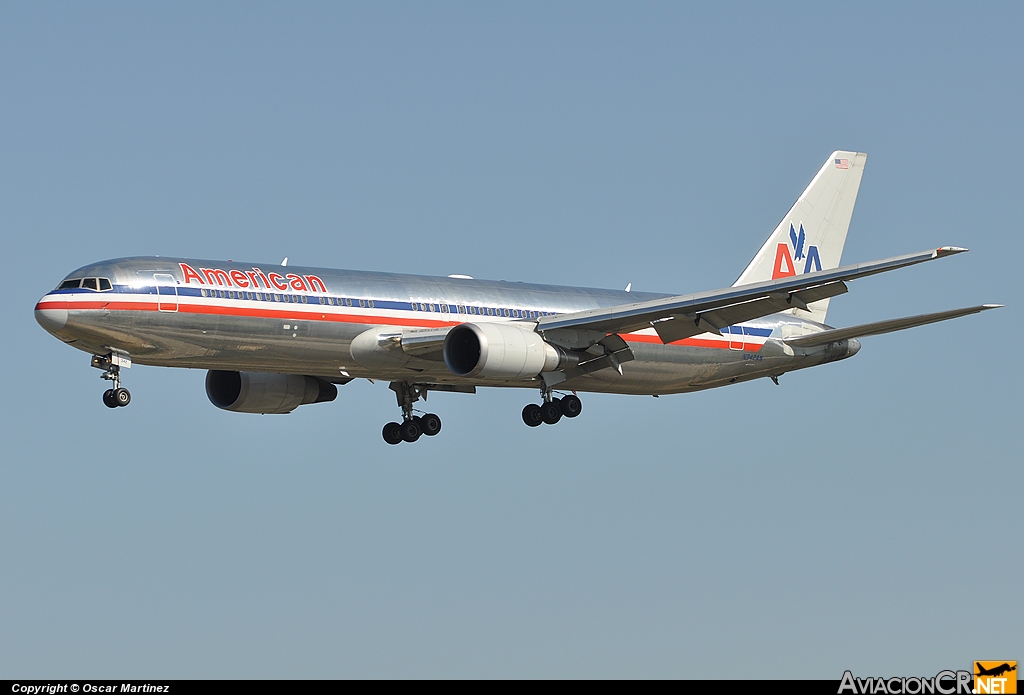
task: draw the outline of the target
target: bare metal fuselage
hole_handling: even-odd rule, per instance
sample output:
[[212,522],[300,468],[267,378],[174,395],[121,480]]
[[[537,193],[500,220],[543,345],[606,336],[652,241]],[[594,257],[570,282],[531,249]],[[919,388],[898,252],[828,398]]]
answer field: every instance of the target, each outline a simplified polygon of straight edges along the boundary
[[[538,316],[568,313],[659,298],[667,295],[519,283],[310,268],[256,266],[239,263],[139,256],[85,266],[66,277],[110,279],[110,290],[79,288],[53,291],[40,300],[35,311],[42,326],[68,344],[91,354],[125,351],[136,364],[157,366],[309,375],[336,382],[357,378],[466,386],[540,387],[539,377],[505,380],[457,377],[438,359],[407,359],[399,366],[366,366],[354,360],[350,347],[355,337],[372,328],[443,328],[461,323],[514,322],[531,331]],[[777,314],[727,328],[725,334],[710,333],[664,345],[652,329],[622,335],[636,358],[617,369],[610,368],[575,377],[558,385],[563,390],[653,395],[694,391],[786,372],[848,357],[860,346],[855,342],[804,349],[787,346],[782,339],[822,330],[824,326],[785,314]]]

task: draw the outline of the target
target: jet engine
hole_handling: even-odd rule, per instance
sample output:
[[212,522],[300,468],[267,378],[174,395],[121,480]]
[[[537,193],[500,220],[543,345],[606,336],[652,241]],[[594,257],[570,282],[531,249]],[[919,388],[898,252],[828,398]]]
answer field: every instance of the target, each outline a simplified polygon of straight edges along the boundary
[[209,370],[206,379],[206,390],[209,400],[219,408],[236,412],[271,414],[289,413],[300,405],[305,404],[334,401],[338,393],[335,385],[321,379],[309,376],[282,374]]
[[573,363],[577,360],[544,341],[536,332],[512,325],[497,323],[464,323],[454,327],[448,332],[443,345],[443,359],[449,370],[456,376],[512,379],[537,376],[541,372],[551,371]]

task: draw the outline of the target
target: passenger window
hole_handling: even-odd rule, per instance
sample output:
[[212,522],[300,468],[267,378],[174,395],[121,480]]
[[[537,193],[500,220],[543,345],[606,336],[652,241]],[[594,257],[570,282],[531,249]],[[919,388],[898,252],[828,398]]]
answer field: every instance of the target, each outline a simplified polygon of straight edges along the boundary
[[361,308],[365,308],[365,301],[361,299],[359,301],[359,307]]
[[441,304],[440,307],[442,313],[449,313],[449,306],[446,304]]
[[372,300],[368,300],[368,305],[370,308],[374,308],[374,300],[370,299]]
[[301,302],[304,303],[308,303],[308,297],[304,295],[301,298]]
[[97,283],[97,278],[85,278],[82,282],[82,287],[86,289],[94,290],[98,290]]

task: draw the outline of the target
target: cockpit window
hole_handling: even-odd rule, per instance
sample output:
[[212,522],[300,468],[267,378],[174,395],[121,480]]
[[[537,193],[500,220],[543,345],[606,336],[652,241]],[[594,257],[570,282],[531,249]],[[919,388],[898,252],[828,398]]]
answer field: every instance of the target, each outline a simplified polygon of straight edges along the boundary
[[110,280],[106,278],[99,278],[99,290],[102,291],[111,290],[112,286]]
[[59,290],[79,288],[82,279],[70,279],[62,282],[58,288]]
[[97,283],[97,278],[85,278],[82,282],[82,287],[85,289],[98,290]]

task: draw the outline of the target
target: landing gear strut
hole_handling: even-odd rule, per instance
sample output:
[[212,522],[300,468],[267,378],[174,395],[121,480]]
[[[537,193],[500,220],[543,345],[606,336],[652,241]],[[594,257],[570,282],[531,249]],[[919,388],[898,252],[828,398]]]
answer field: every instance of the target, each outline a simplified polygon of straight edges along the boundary
[[541,404],[529,404],[522,410],[522,417],[525,424],[531,427],[536,427],[543,423],[552,425],[557,423],[562,417],[575,418],[582,412],[582,401],[574,394],[568,395],[561,398],[554,397],[551,389],[546,387],[541,389],[543,400]]
[[413,405],[422,398],[426,399],[427,387],[406,382],[392,382],[390,388],[395,391],[398,403],[403,413],[403,423],[390,422],[384,426],[382,433],[384,440],[389,444],[396,445],[403,441],[414,442],[418,440],[421,435],[434,436],[441,432],[441,419],[436,414],[428,413],[421,416],[415,415],[413,411]]
[[130,361],[127,356],[113,352],[106,355],[94,355],[91,362],[91,366],[104,370],[101,378],[112,382],[112,387],[103,392],[102,401],[109,408],[126,407],[131,401],[131,393],[120,385],[120,371],[122,365],[130,367]]

